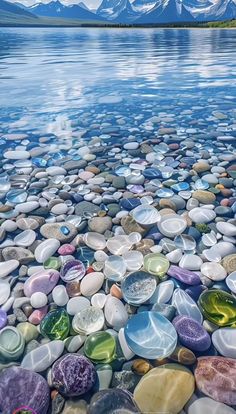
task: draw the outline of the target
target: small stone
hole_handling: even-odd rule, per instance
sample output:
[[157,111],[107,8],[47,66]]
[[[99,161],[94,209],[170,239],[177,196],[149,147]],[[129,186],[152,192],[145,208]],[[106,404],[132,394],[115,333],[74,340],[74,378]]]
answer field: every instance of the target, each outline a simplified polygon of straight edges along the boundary
[[131,367],[133,372],[138,375],[142,376],[144,375],[152,369],[153,367],[149,362],[143,359],[137,359],[135,360],[134,360]]
[[90,273],[83,278],[80,285],[81,294],[85,296],[91,296],[98,292],[102,286],[103,285],[104,277],[103,273],[99,272],[93,272],[91,273]]
[[68,335],[70,328],[70,322],[69,317],[67,313],[64,309],[57,309],[50,312],[45,316],[41,322],[40,327],[40,331],[42,335],[49,338],[53,341],[54,340],[61,340],[65,339]]
[[111,230],[112,226],[112,221],[111,217],[107,216],[105,217],[95,217],[89,220],[88,224],[89,228],[92,232],[96,232],[102,234],[104,234],[107,230]]
[[189,405],[187,413],[190,414],[200,414],[204,412],[214,414],[235,414],[235,410],[232,408],[222,403],[215,401],[212,399],[207,397],[203,397],[194,401]]
[[200,203],[205,204],[211,204],[215,202],[216,198],[215,194],[214,194],[209,191],[201,190],[197,190],[193,192],[192,197],[198,200]]
[[169,359],[175,362],[177,362],[184,365],[193,365],[196,361],[196,357],[193,352],[189,349],[182,346],[177,346],[175,350],[169,357]]
[[212,280],[216,281],[220,281],[225,279],[227,275],[227,274],[223,266],[221,266],[221,264],[213,262],[206,262],[202,264],[201,269],[201,273],[205,276]]
[[236,349],[235,345],[236,335],[236,329],[230,328],[223,328],[216,330],[212,335],[212,340],[213,344],[219,353],[223,356],[236,359]]
[[36,259],[38,263],[42,263],[46,261],[48,259],[57,251],[60,246],[60,242],[58,240],[54,239],[48,239],[39,244],[39,245],[35,250],[35,259]]
[[176,316],[172,322],[178,334],[179,339],[182,344],[191,350],[201,352],[205,351],[209,348],[211,344],[211,340],[209,335],[199,322],[189,317],[185,316]]
[[21,363],[22,368],[24,368],[36,372],[40,372],[44,371],[52,365],[54,361],[58,359],[62,353],[64,349],[64,341],[56,340],[40,346],[34,350],[26,354]]

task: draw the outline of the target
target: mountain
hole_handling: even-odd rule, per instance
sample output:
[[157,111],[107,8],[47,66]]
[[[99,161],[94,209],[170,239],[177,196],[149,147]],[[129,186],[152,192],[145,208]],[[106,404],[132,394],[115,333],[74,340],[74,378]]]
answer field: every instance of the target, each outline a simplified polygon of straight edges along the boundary
[[32,25],[37,24],[38,18],[38,17],[34,15],[30,12],[23,9],[17,5],[10,3],[9,2],[4,0],[0,0],[0,26],[13,25],[22,25],[27,24]]
[[90,11],[90,9],[82,2],[78,3],[78,7],[79,5],[80,7],[85,9],[86,10]]
[[[149,11],[157,5],[157,0],[134,0],[134,2],[132,2],[132,7],[137,13],[141,15],[141,14],[149,12]],[[161,4],[161,0],[159,0],[159,4]]]
[[27,10],[37,15],[37,16],[52,17],[71,19],[75,19],[87,21],[102,21],[101,17],[82,7],[76,4],[66,6],[58,0],[45,4],[43,3],[39,3],[27,8]]
[[135,19],[135,24],[160,24],[171,23],[190,22],[194,21],[194,17],[192,15],[183,4],[181,0],[165,0],[160,4],[158,1],[157,5],[148,12],[144,14],[136,20]]
[[110,21],[124,23],[128,23],[134,21],[139,15],[140,14],[136,13],[131,4],[129,0],[103,0],[101,4],[97,10],[97,15],[98,15]]
[[197,21],[216,21],[231,20],[236,18],[236,5],[234,1],[232,0],[216,0],[214,4],[213,2],[210,6],[200,9],[193,9],[192,12],[194,14]]

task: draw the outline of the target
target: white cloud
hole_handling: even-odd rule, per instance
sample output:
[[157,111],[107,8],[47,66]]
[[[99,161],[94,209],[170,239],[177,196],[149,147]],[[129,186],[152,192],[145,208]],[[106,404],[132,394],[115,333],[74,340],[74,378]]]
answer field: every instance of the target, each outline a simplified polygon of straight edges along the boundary
[[[99,6],[100,5],[102,0],[61,0],[61,3],[66,4],[77,4],[81,2],[82,1],[91,9],[96,10]],[[48,3],[52,0],[7,0],[13,3],[17,2],[20,3],[25,4],[23,5],[29,6],[33,5],[33,4],[41,2],[42,3]]]

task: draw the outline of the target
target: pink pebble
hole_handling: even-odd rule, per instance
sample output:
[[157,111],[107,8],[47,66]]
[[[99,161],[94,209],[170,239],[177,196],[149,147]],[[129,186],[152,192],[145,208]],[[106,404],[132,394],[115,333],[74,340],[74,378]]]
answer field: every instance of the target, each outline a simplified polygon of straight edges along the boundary
[[220,203],[222,207],[223,206],[228,206],[229,204],[229,200],[227,199],[222,199]]
[[73,254],[75,251],[75,247],[73,245],[69,244],[65,244],[61,246],[60,246],[58,250],[58,254],[62,255],[63,256],[70,255],[68,254]]
[[48,306],[47,305],[39,309],[33,311],[31,315],[29,316],[28,321],[33,324],[36,325],[40,324],[40,323],[42,320],[46,315],[48,310]]
[[89,171],[83,171],[79,173],[79,178],[80,178],[85,181],[87,181],[92,178],[94,177],[94,173],[93,173]]

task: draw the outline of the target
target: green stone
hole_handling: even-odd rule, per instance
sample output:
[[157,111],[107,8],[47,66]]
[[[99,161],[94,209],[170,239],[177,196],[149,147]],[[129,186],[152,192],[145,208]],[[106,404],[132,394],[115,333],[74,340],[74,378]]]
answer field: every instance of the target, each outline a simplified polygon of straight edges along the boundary
[[232,295],[222,290],[210,289],[201,294],[199,300],[199,306],[201,311],[207,320],[219,326],[232,326],[236,327],[236,298]]
[[85,342],[84,347],[84,352],[86,356],[95,362],[108,363],[115,359],[116,343],[115,338],[107,332],[97,332],[90,335]]
[[68,336],[70,329],[70,321],[69,317],[67,313],[64,309],[58,309],[50,312],[45,316],[41,322],[40,327],[40,331],[42,335],[51,339],[52,340],[63,340]]
[[44,264],[43,263],[45,269],[53,269],[58,270],[61,266],[61,262],[59,258],[55,257],[51,257],[45,261]]
[[157,253],[150,253],[144,257],[144,270],[156,276],[163,277],[166,273],[168,269],[170,264],[168,260],[164,255]]

